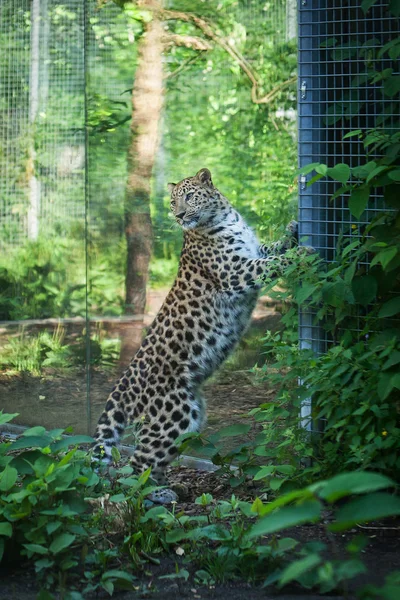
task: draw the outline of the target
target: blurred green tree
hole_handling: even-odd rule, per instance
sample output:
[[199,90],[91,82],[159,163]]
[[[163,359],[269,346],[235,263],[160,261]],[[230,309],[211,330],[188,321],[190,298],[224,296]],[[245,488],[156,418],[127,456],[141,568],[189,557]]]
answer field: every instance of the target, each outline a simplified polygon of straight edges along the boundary
[[[152,181],[159,145],[161,120],[165,113],[167,133],[163,144],[169,155],[176,156],[176,180],[205,165],[199,163],[200,147],[207,158],[217,165],[217,174],[242,209],[241,191],[249,185],[252,191],[245,213],[257,212],[265,217],[268,212],[272,222],[263,221],[269,235],[278,215],[280,224],[288,217],[290,192],[288,181],[295,168],[294,152],[286,152],[294,146],[294,123],[295,43],[281,35],[281,44],[274,46],[272,32],[265,29],[266,22],[252,18],[249,22],[256,28],[250,44],[247,39],[249,11],[262,8],[259,2],[240,3],[229,0],[205,5],[199,0],[173,2],[167,10],[162,0],[143,0],[132,3],[119,0],[115,2],[142,23],[142,33],[138,41],[138,57],[132,93],[131,139],[128,152],[128,172],[125,199],[125,231],[127,247],[127,261],[125,285],[126,313],[144,315],[149,266],[154,238],[151,215]],[[216,90],[214,76],[234,73],[234,79],[226,89]],[[286,183],[278,181],[283,168],[277,153],[281,151],[290,157],[284,161]],[[153,211],[154,218],[165,217],[165,205],[162,198]],[[265,203],[265,187],[276,196],[276,203]],[[195,104],[187,102],[193,95],[193,87],[197,91]],[[278,126],[277,107],[285,117]],[[228,10],[239,3],[242,9],[240,13]],[[284,188],[285,202],[281,202],[280,185]],[[165,92],[168,96],[167,110],[163,111]],[[266,168],[264,173],[257,172],[261,162]],[[260,161],[254,164],[254,153],[259,153]],[[182,166],[188,164],[188,173],[183,173]],[[186,142],[182,153],[182,141],[186,136]],[[238,163],[238,152],[244,160]],[[134,350],[131,342],[128,354]],[[260,178],[266,183],[260,187]],[[244,22],[237,20],[239,13]]]

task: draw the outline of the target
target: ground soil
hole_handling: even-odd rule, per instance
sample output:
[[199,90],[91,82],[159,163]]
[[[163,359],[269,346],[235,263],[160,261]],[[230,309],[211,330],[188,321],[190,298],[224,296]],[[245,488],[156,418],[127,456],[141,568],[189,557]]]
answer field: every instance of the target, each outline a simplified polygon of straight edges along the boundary
[[[49,429],[71,427],[75,433],[92,434],[109,393],[122,371],[119,365],[106,369],[93,365],[88,372],[84,367],[66,370],[45,368],[39,376],[24,372],[0,371],[0,406],[5,412],[20,413],[13,423],[27,426],[42,425]],[[274,392],[268,383],[255,382],[248,370],[255,364],[263,362],[261,338],[267,330],[275,331],[279,328],[280,314],[269,305],[268,298],[262,298],[258,304],[249,331],[228,363],[205,386],[205,394],[208,404],[208,421],[206,433],[211,433],[224,426],[239,422],[249,410],[270,399]],[[150,295],[149,311],[146,316],[145,325],[150,324],[160,306],[167,290],[155,290]],[[101,326],[107,337],[123,337],[127,323],[115,321],[109,322],[104,321]],[[82,323],[69,322],[65,324],[66,334],[64,343],[75,344],[78,336],[82,334]],[[17,336],[20,329],[15,323],[0,325],[0,348],[6,344],[8,338]],[[35,323],[25,327],[25,335],[42,330],[42,324]],[[54,328],[58,325],[55,319],[46,329]]]

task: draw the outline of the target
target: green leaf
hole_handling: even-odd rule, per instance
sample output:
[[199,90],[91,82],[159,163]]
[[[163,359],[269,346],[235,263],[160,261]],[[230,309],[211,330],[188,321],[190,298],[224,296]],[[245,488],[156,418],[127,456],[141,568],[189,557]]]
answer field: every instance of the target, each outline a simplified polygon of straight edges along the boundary
[[357,178],[362,179],[366,179],[372,171],[376,168],[377,164],[375,161],[368,161],[367,163],[352,168],[352,175]]
[[50,447],[53,452],[57,452],[72,445],[89,444],[93,443],[93,438],[89,436],[85,435],[76,435],[72,436],[67,436],[60,440],[56,442],[52,443]]
[[217,541],[222,541],[230,539],[230,533],[228,529],[217,523],[218,524],[212,524],[201,528],[200,533],[201,537],[205,537],[210,540]]
[[167,575],[160,576],[157,578],[162,579],[174,579],[178,578],[179,579],[183,579],[187,581],[189,577],[189,572],[185,569],[180,569],[180,570],[175,573],[174,573]]
[[282,474],[289,475],[293,474],[295,471],[296,470],[294,466],[293,465],[289,465],[285,464],[287,465],[277,465],[276,467],[276,471]]
[[114,495],[109,498],[109,501],[117,503],[122,502],[127,500],[127,498],[124,494],[120,493],[115,495]]
[[135,577],[131,574],[127,572],[119,570],[109,570],[105,572],[104,572],[102,576],[102,581],[104,581],[108,579],[114,579],[131,583],[134,581]]
[[316,288],[316,286],[312,284],[301,284],[303,285],[296,290],[295,299],[297,303],[297,304],[301,305],[315,292]]
[[319,519],[321,511],[321,504],[316,500],[307,500],[304,503],[292,506],[285,506],[272,513],[267,516],[262,518],[252,526],[249,533],[249,537],[252,538],[267,534],[276,532],[294,526],[309,522],[313,522]]
[[398,94],[400,91],[400,75],[391,75],[391,76],[387,78],[384,82],[384,88],[383,86],[384,94],[387,96],[391,98]]
[[384,270],[385,270],[391,261],[398,253],[397,247],[390,246],[377,253],[371,262],[370,266],[371,268],[380,262]]
[[391,368],[391,367],[400,363],[400,351],[394,350],[390,355],[388,359],[384,364],[382,368],[384,370]]
[[112,596],[114,592],[114,587],[113,583],[111,579],[106,579],[108,580],[102,580],[101,584],[104,589],[105,589],[110,596]]
[[23,544],[24,547],[30,552],[37,554],[45,555],[48,554],[48,549],[45,547],[39,544],[31,543],[33,544]]
[[53,439],[48,435],[42,435],[40,436],[34,436],[22,437],[17,440],[10,445],[8,449],[9,451],[14,450],[26,448],[34,447],[43,448],[49,446]]
[[5,522],[1,523],[0,524],[0,536],[11,537],[12,535],[12,527],[11,523]]
[[349,199],[349,209],[352,215],[358,219],[359,219],[364,211],[367,207],[370,194],[370,190],[369,187],[359,187],[352,190],[351,195]]
[[397,182],[400,182],[400,169],[394,169],[390,171],[389,170],[388,177],[391,179]]
[[333,531],[339,531],[347,529],[353,526],[357,523],[362,523],[391,516],[395,516],[400,515],[400,498],[391,494],[390,493],[373,493],[349,502],[337,512],[335,522],[330,525],[329,529]]
[[60,521],[55,521],[47,523],[46,528],[47,533],[50,535],[56,531],[62,524],[62,522]]
[[195,504],[206,506],[212,503],[213,497],[211,494],[207,493],[201,493],[203,494],[195,499]]
[[323,176],[326,176],[328,171],[328,169],[327,165],[323,164],[320,164],[315,167],[316,172]]
[[379,166],[372,170],[368,175],[366,181],[368,183],[382,173],[388,170],[388,168],[385,164],[384,166]]
[[380,49],[378,54],[378,58],[382,58],[387,51],[388,53],[390,58],[394,59],[393,60],[397,59],[400,54],[400,40],[396,37],[388,42]]
[[388,373],[381,373],[378,380],[377,391],[380,398],[384,400],[388,397],[392,390],[394,386],[392,380],[392,376]]
[[375,298],[378,290],[378,285],[376,279],[371,275],[368,275],[360,277],[355,277],[352,281],[351,286],[354,297],[356,302],[364,306],[366,306],[372,302]]
[[313,499],[314,495],[310,488],[304,488],[306,489],[296,490],[292,491],[280,496],[275,500],[265,505],[262,509],[262,517],[271,513],[276,509],[287,505],[295,501],[301,501]]
[[2,425],[12,420],[16,417],[19,416],[19,413],[14,413],[12,414],[8,413],[4,413],[0,412],[0,425]]
[[322,289],[322,295],[324,302],[331,306],[338,307],[342,307],[345,302],[350,302],[354,303],[350,288],[343,279],[338,278],[332,282],[325,283]]
[[166,539],[167,543],[172,544],[180,541],[184,539],[191,539],[199,537],[199,530],[191,529],[193,530],[175,529],[170,531],[167,531],[166,535]]
[[400,296],[393,298],[383,304],[378,314],[379,317],[384,318],[391,317],[399,313],[400,311]]
[[361,7],[364,13],[366,13],[369,9],[371,7],[375,4],[377,0],[363,0],[361,4]]
[[0,474],[0,491],[7,491],[11,489],[14,485],[18,477],[18,473],[16,469],[6,464],[5,470]]
[[40,426],[35,426],[26,430],[21,434],[24,436],[41,436],[46,433],[46,429],[44,427]]
[[351,172],[350,168],[347,164],[343,163],[338,163],[333,167],[327,169],[327,175],[332,178],[344,184],[349,180]]
[[255,475],[253,480],[257,481],[264,478],[269,476],[273,473],[275,472],[275,466],[271,465],[267,465],[269,466],[263,466]]
[[312,569],[318,565],[322,562],[322,558],[317,554],[311,554],[303,558],[295,561],[290,564],[282,573],[279,579],[279,586],[282,587],[292,581],[297,580],[305,573]]
[[371,492],[395,486],[394,482],[386,476],[376,473],[363,471],[340,474],[327,481],[323,487],[319,490],[318,495],[326,501],[332,503],[345,496],[364,493]]
[[251,507],[251,512],[255,513],[259,515],[260,515],[264,505],[263,504],[260,498],[256,497],[256,498],[252,504]]
[[344,140],[357,135],[358,136],[363,133],[361,129],[356,129],[358,130],[351,131],[344,135],[342,139]]
[[398,0],[390,0],[389,6],[389,10],[395,17],[399,17],[400,15],[400,1]]
[[234,424],[236,425],[231,425],[223,428],[217,431],[214,435],[210,436],[210,441],[216,441],[220,438],[238,436],[247,434],[251,428],[251,424]]
[[71,534],[66,533],[62,533],[54,539],[49,548],[52,553],[57,554],[64,550],[72,544],[76,538],[76,536]]
[[391,381],[392,386],[398,389],[400,389],[400,373],[397,373],[392,376]]
[[121,455],[119,449],[115,446],[113,446],[111,451],[111,455],[114,462],[117,463],[120,461],[121,457]]
[[304,166],[299,169],[296,173],[296,175],[306,175],[313,171],[316,167],[320,166],[320,163],[311,163],[309,164]]

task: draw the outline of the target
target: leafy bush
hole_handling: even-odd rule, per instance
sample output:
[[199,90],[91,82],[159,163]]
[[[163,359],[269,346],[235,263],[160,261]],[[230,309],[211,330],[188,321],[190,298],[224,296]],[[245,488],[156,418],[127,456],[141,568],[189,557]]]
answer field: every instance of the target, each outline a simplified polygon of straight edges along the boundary
[[[78,445],[92,443],[92,438],[83,435],[63,436],[64,431],[60,429],[46,431],[44,427],[37,426],[27,430],[15,441],[4,441],[0,443],[0,558],[13,565],[22,555],[33,563],[38,579],[45,588],[58,588],[62,594],[80,587],[84,593],[96,591],[100,586],[112,595],[114,585],[132,589],[133,575],[129,572],[118,569],[118,551],[110,548],[104,541],[105,530],[116,520],[105,517],[99,501],[98,510],[92,511],[86,499],[91,497],[96,507],[96,499],[100,494],[113,493],[110,481],[93,471],[88,452],[80,450]],[[126,477],[132,473],[130,466],[116,472],[119,488],[127,490],[122,499],[127,504],[126,513],[130,515],[125,530],[127,536],[137,535],[137,540],[125,540],[127,551],[136,543],[135,547],[149,545],[146,535],[139,544],[137,525],[144,514],[144,497],[154,489],[146,484],[150,471],[139,478]],[[15,416],[0,413],[0,426],[9,421]],[[121,495],[114,493],[110,498],[111,503],[121,501]],[[149,535],[154,540],[154,528],[149,528]],[[84,597],[76,592],[70,600]],[[147,526],[141,526],[143,532]]]
[[65,344],[65,331],[59,325],[52,334],[48,330],[35,335],[26,333],[24,328],[14,337],[10,336],[7,342],[2,348],[0,359],[0,369],[19,372],[28,372],[36,376],[41,374],[45,368],[69,369],[84,366],[89,355],[91,365],[99,365],[102,369],[113,368],[119,358],[120,342],[119,338],[108,338],[103,329],[99,326],[90,339],[83,335],[78,337],[70,344]]
[[6,263],[0,266],[0,299],[1,319],[11,320],[43,318],[63,316],[74,314],[85,315],[85,305],[83,301],[85,296],[84,265],[82,259],[83,245],[63,240],[54,241],[40,240],[36,242],[29,242],[24,247],[13,253]]
[[57,238],[57,240],[39,240],[35,242],[28,242],[24,247],[10,252],[10,257],[0,265],[0,320],[13,320],[80,316],[85,317],[87,305],[86,300],[88,295],[89,311],[95,315],[119,315],[123,313],[123,269],[120,265],[124,249],[118,247],[99,256],[94,245],[91,251],[93,256],[89,271],[89,277],[86,286],[86,260],[83,243],[77,240]]
[[[387,207],[362,228],[354,225],[339,239],[334,260],[325,264],[314,255],[301,264],[293,255],[293,263],[284,273],[288,288],[283,292],[276,290],[269,293],[289,307],[283,319],[288,328],[284,334],[267,335],[265,341],[267,364],[256,373],[262,378],[266,378],[280,390],[274,403],[264,405],[254,412],[264,429],[265,455],[275,464],[288,463],[295,468],[313,458],[313,466],[302,471],[305,478],[336,473],[344,469],[369,468],[386,473],[398,480],[400,475],[400,379],[398,371],[400,360],[400,331],[398,327],[400,279],[399,169],[400,159],[399,135],[373,129],[363,134],[358,130],[346,136],[356,135],[363,139],[366,151],[375,155],[374,160],[352,169],[343,163],[332,168],[317,164],[310,165],[301,172],[318,171],[309,184],[325,175],[342,183],[332,200],[346,192],[350,211],[358,220],[367,206],[369,196],[378,188],[383,191]],[[327,354],[317,355],[296,343],[298,309],[314,314],[314,323],[325,329],[329,341]],[[308,416],[300,415],[301,407],[312,398],[312,409]],[[314,433],[306,434],[300,426],[314,428]],[[269,484],[280,485],[270,478]]]
[[64,330],[59,326],[51,335],[48,331],[42,332],[35,336],[30,336],[26,334],[24,329],[15,337],[10,337],[6,345],[2,348],[2,352],[0,358],[0,368],[21,372],[26,371],[38,376],[44,366],[61,368],[71,366],[71,351],[68,345],[63,344],[64,336]]
[[[82,452],[78,450],[77,444],[90,442],[91,438],[84,436],[75,436],[71,438],[63,438],[61,429],[46,432],[43,427],[34,427],[25,431],[19,439],[13,442],[4,442],[0,444],[0,533],[0,556],[4,556],[11,562],[21,554],[33,560],[38,577],[45,580],[47,586],[54,583],[54,575],[56,571],[64,582],[69,570],[78,565],[77,547],[88,542],[92,529],[84,497],[92,491],[99,482],[99,478],[91,469],[87,459]],[[16,415],[0,415],[0,424],[8,421]]]
[[[361,552],[366,542],[358,537],[347,545],[347,553],[337,558],[327,558],[327,545],[323,542],[311,542],[301,545],[292,537],[274,537],[290,528],[305,524],[323,523],[327,532],[342,532],[352,528],[355,524],[392,515],[400,514],[400,499],[389,492],[383,491],[394,486],[393,482],[383,475],[363,471],[356,473],[344,473],[328,480],[324,480],[302,489],[281,496],[273,502],[263,503],[259,497],[251,503],[241,501],[232,496],[230,501],[214,502],[211,494],[204,494],[195,501],[205,508],[205,514],[192,517],[172,514],[164,509],[157,512],[158,517],[163,521],[168,529],[166,541],[171,544],[184,543],[185,552],[191,552],[191,558],[200,568],[196,575],[203,583],[219,582],[240,577],[263,582],[265,586],[276,585],[280,588],[297,581],[304,589],[316,588],[323,593],[331,592],[356,576],[366,572],[366,568],[361,559]],[[334,512],[328,523],[321,515],[328,508]]]
[[[17,440],[0,442],[0,561],[17,562],[22,555],[32,563],[42,586],[41,598],[54,599],[47,590],[57,590],[65,600],[80,600],[103,587],[112,596],[115,587],[132,589],[138,573],[143,573],[147,560],[158,564],[158,556],[171,550],[186,556],[186,564],[191,563],[197,568],[195,581],[208,584],[239,577],[280,587],[297,581],[304,589],[317,588],[324,593],[335,589],[365,570],[360,553],[365,543],[357,538],[348,544],[347,555],[331,559],[327,553],[329,549],[323,542],[302,544],[290,537],[276,538],[287,529],[306,523],[323,523],[326,531],[341,532],[349,530],[354,524],[400,514],[400,499],[391,492],[395,483],[385,476],[371,472],[346,473],[281,496],[272,502],[265,503],[258,497],[252,502],[241,501],[232,496],[230,501],[215,502],[211,494],[204,494],[195,501],[201,510],[194,516],[162,506],[153,506],[144,500],[156,488],[149,484],[150,469],[137,478],[129,466],[111,467],[104,473],[93,473],[89,455],[77,446],[93,441],[86,436],[64,437],[62,429],[47,431],[41,426],[26,430]],[[395,598],[369,586],[363,598]],[[162,577],[190,577],[189,571],[179,568],[176,573]],[[387,589],[398,589],[394,574],[386,585]],[[0,414],[0,426],[15,416]],[[327,506],[333,513],[327,523],[325,516]]]

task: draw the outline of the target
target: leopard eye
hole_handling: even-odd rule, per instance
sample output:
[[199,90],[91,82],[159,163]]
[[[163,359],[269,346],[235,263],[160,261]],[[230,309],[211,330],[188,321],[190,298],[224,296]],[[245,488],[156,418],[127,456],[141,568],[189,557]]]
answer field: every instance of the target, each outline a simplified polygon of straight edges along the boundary
[[188,193],[185,198],[185,201],[188,201],[193,197],[194,193],[195,192],[190,192],[192,193]]
[[173,208],[175,207],[176,203],[173,199],[170,203],[170,207]]

